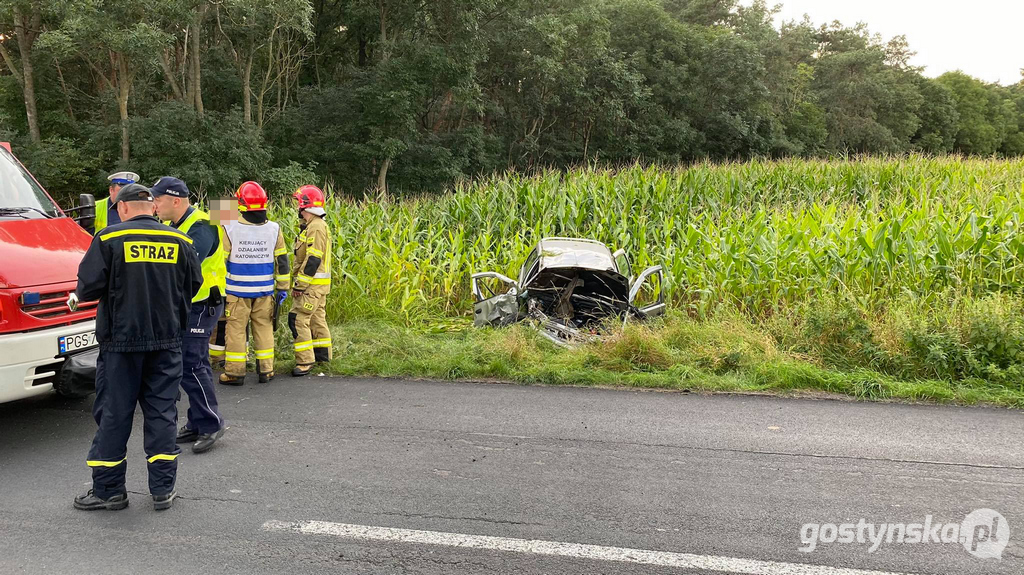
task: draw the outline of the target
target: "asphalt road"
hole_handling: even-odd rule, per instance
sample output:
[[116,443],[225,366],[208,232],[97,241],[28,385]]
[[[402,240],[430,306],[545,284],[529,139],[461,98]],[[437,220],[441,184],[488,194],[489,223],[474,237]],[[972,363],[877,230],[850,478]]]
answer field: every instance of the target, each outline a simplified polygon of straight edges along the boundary
[[[842,568],[912,573],[1024,573],[1024,414],[1008,410],[505,385],[313,378],[299,381],[284,377],[269,384],[217,389],[231,429],[210,453],[179,457],[178,500],[172,510],[156,513],[147,497],[140,419],[129,447],[130,508],[119,512],[79,512],[71,507],[73,496],[87,488],[90,473],[83,463],[95,428],[90,413],[91,399],[72,402],[46,397],[0,406],[0,573],[523,573],[661,573],[742,572],[843,575]],[[923,523],[929,514],[935,523],[956,523],[976,508],[994,508],[1007,520],[1011,536],[1000,560],[975,558],[960,543],[886,544],[869,553],[870,544],[819,544],[813,553],[801,553],[801,526],[807,523]]]

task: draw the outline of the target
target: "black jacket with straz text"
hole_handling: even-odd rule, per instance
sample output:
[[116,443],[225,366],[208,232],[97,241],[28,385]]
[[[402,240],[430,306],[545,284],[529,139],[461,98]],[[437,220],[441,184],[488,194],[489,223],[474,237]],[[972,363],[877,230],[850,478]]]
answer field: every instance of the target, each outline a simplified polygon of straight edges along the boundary
[[96,336],[101,350],[115,352],[140,352],[180,348],[182,332],[187,324],[192,298],[203,283],[199,259],[188,236],[163,224],[152,216],[138,216],[126,222],[108,227],[95,236],[79,267],[76,293],[80,301],[98,300]]

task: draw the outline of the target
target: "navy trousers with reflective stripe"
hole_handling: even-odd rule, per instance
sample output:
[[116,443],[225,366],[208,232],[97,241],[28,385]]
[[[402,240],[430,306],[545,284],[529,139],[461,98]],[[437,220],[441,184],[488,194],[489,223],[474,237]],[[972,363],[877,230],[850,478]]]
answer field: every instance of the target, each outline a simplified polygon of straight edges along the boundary
[[209,354],[209,342],[223,310],[223,304],[213,307],[203,303],[192,303],[188,326],[183,336],[183,367],[180,384],[190,400],[187,415],[187,427],[203,434],[214,433],[224,427],[224,421],[219,411]]
[[141,407],[144,419],[144,445],[148,469],[150,492],[155,495],[166,495],[174,489],[177,468],[176,455],[181,452],[175,444],[177,420],[176,398],[182,369],[182,355],[180,349],[145,352],[119,353],[101,351],[97,360],[96,381],[96,396],[92,411],[98,427],[88,458],[93,474],[93,487],[96,495],[104,499],[126,492],[125,475],[127,464],[127,443],[131,433],[136,404]]

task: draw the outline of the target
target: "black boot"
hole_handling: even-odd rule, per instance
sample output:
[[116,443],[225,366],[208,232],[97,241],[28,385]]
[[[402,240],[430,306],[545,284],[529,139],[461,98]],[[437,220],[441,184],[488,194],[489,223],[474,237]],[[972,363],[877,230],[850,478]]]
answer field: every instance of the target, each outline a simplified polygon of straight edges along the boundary
[[314,365],[297,365],[293,368],[292,373],[292,377],[301,377],[309,374],[313,366]]
[[202,453],[212,448],[216,441],[222,437],[225,431],[225,427],[213,433],[209,434],[201,434],[193,445],[192,450],[195,453]]
[[113,511],[127,508],[129,504],[127,493],[112,496],[108,499],[102,499],[96,496],[92,488],[86,493],[76,497],[74,501],[74,506],[76,509],[89,511],[96,510],[109,510]]
[[183,443],[193,443],[198,439],[199,435],[198,430],[190,429],[185,425],[180,428],[176,437],[176,443],[180,444]]
[[275,376],[274,372],[267,373],[259,373],[258,379],[258,383],[267,383],[271,381]]
[[152,498],[155,510],[158,511],[165,510],[171,508],[177,492],[173,491],[171,493],[164,495],[153,495]]

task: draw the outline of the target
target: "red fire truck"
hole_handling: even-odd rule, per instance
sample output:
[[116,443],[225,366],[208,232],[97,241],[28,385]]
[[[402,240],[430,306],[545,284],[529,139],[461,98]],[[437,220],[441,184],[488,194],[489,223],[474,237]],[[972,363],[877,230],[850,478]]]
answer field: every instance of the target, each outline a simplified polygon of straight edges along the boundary
[[92,239],[82,226],[91,227],[95,212],[95,201],[88,193],[81,196],[81,206],[66,212],[78,214],[74,219],[64,212],[11,152],[10,144],[0,142],[0,403],[54,391],[67,396],[87,395],[94,387],[96,357],[98,353],[95,331],[96,302],[84,302],[73,313],[65,303],[76,285],[78,265]]

